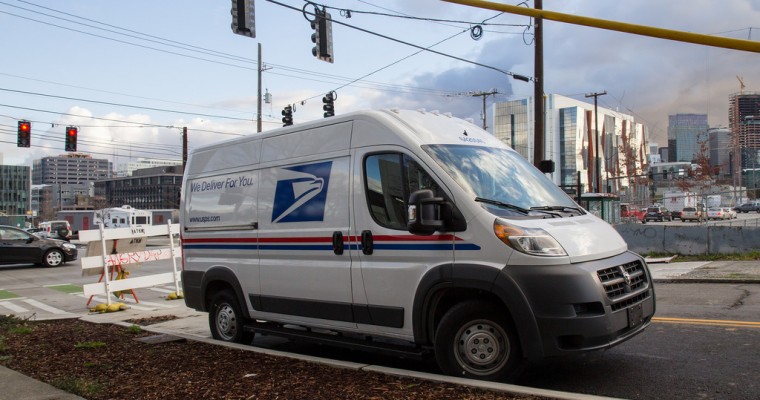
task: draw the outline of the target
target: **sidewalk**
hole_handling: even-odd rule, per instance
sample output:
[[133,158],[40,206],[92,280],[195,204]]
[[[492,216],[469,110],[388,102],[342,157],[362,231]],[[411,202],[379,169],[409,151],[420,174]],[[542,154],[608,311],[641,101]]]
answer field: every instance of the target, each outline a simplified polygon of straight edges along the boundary
[[647,260],[655,283],[760,283],[760,261],[707,261],[675,262],[675,260],[668,262],[655,262]]
[[[662,262],[655,260],[647,260],[655,283],[751,283],[760,284],[760,261],[726,261]],[[169,333],[193,340],[207,341],[214,344],[229,345],[211,340],[207,325],[207,314],[188,309],[181,308],[180,310],[160,311],[147,313],[128,310],[124,312],[88,315],[81,319],[99,323],[112,323],[130,325],[124,321],[138,316],[143,318],[170,312],[179,318],[149,326],[145,329],[159,333]],[[0,366],[0,400],[15,400],[48,399],[74,400],[82,398],[75,395],[62,391],[47,384]],[[503,384],[473,381],[468,380],[462,383],[490,389],[499,389],[515,393],[541,395],[561,399],[601,399],[601,397],[549,391]],[[456,378],[444,377],[430,374],[414,373],[418,378],[451,381]],[[361,366],[367,370],[375,368],[386,373],[404,374],[409,371],[384,369],[380,367]],[[252,351],[278,352],[271,350],[260,349],[251,346],[240,346],[240,348]],[[325,363],[340,362],[328,360],[318,360]]]

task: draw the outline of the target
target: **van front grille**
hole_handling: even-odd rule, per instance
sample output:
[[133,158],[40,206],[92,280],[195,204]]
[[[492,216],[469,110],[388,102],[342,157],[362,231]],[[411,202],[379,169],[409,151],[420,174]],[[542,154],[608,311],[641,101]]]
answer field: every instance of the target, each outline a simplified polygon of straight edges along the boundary
[[640,261],[633,261],[628,263],[603,269],[596,272],[605,290],[607,296],[612,302],[612,311],[616,311],[637,303],[647,299],[650,295],[648,290],[649,284],[644,266]]

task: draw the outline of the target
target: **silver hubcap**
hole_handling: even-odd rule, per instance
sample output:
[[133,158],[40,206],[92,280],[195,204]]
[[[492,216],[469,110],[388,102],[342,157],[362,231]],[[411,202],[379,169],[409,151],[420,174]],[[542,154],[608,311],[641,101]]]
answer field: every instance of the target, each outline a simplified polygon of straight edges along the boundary
[[510,350],[506,334],[501,327],[489,321],[477,321],[463,327],[457,334],[456,353],[458,361],[467,372],[477,375],[485,375],[504,366],[508,359]]
[[236,333],[236,317],[232,308],[229,304],[221,304],[217,313],[216,322],[217,331],[224,340],[232,340]]
[[56,251],[51,251],[53,252],[48,253],[46,257],[47,264],[51,266],[57,266],[61,263],[63,258],[61,253],[60,253]]

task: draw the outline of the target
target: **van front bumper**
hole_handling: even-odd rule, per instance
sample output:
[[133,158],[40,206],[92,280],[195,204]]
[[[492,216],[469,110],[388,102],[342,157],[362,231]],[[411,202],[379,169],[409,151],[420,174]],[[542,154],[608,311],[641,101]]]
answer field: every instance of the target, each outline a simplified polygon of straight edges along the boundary
[[521,290],[534,321],[541,342],[540,349],[534,347],[533,351],[539,351],[543,354],[530,354],[534,356],[547,357],[611,347],[632,337],[644,330],[649,324],[655,312],[655,296],[651,276],[644,260],[633,252],[627,252],[610,258],[581,263],[556,266],[505,266],[500,279],[510,280]]

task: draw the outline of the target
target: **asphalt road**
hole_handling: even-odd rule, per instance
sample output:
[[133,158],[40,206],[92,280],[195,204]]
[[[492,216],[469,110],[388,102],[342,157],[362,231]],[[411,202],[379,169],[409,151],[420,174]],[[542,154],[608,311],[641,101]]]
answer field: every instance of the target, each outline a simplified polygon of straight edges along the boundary
[[[760,385],[757,379],[760,361],[760,284],[660,284],[656,286],[657,308],[656,319],[644,333],[618,346],[608,350],[549,360],[537,366],[530,366],[517,384],[531,387],[629,399],[677,399],[686,398],[743,399],[760,398]],[[86,283],[97,282],[99,276],[82,276],[80,265],[76,262],[60,268],[46,269],[29,266],[0,266],[0,313],[13,313],[22,317],[37,319],[72,317],[87,314],[86,297],[77,288]],[[278,338],[257,336],[256,346],[336,359],[430,372],[437,372],[434,362],[418,362],[310,344],[288,342]],[[182,301],[166,301],[166,294],[174,290],[171,284],[136,290],[140,303],[131,303],[131,318],[158,313],[171,314],[187,311]],[[204,314],[195,318],[186,318],[163,328],[192,335],[209,336]],[[139,273],[165,272],[171,268],[169,260],[142,266]],[[94,298],[94,303],[103,302],[104,298]]]

